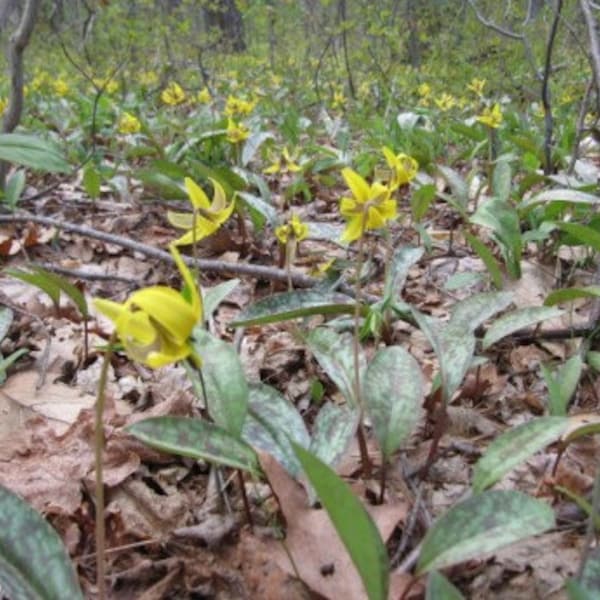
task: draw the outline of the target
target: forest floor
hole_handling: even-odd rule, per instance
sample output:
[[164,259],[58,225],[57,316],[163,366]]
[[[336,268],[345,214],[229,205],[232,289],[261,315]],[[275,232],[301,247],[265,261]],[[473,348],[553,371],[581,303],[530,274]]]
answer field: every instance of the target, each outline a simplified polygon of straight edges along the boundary
[[[323,511],[309,508],[302,488],[267,455],[261,461],[273,487],[247,478],[244,485],[251,504],[253,524],[247,522],[237,479],[224,470],[218,478],[206,463],[153,451],[123,431],[124,425],[155,415],[199,415],[196,398],[182,366],[150,370],[118,354],[112,359],[106,414],[107,566],[109,598],[151,600],[174,598],[260,599],[365,598],[360,580]],[[2,274],[0,281],[0,303],[14,310],[14,322],[0,349],[4,355],[23,347],[31,351],[12,368],[0,390],[0,481],[45,515],[60,534],[76,566],[86,597],[95,598],[93,409],[102,356],[97,348],[105,344],[112,328],[106,319],[91,320],[88,356],[81,317],[66,300],[57,312],[47,297],[36,288]],[[427,419],[389,467],[389,483],[383,504],[377,504],[379,482],[359,478],[358,448],[351,448],[337,472],[348,480],[367,505],[388,545],[393,567],[391,598],[399,599],[409,583],[415,548],[433,521],[469,491],[473,465],[493,438],[503,431],[544,412],[547,392],[539,371],[540,364],[569,357],[580,340],[543,340],[509,338],[486,353],[488,362],[468,375],[449,406],[449,420],[435,462],[424,480],[418,474],[430,450],[433,428]],[[558,527],[549,533],[450,569],[445,575],[470,599],[564,598],[563,581],[576,572],[584,544],[586,516],[576,505],[555,492],[559,485],[585,497],[591,492],[599,448],[596,436],[570,445],[553,475],[558,448],[551,446],[508,474],[498,486],[545,498],[556,511]],[[66,270],[89,297],[123,298],[134,289],[160,283],[180,286],[174,265],[98,238],[56,227],[21,221],[1,227],[0,249],[7,267],[25,267],[30,261]],[[244,307],[286,285],[263,278],[244,277],[210,318],[210,332],[237,345],[249,381],[269,382],[295,404],[310,426],[315,414],[310,382],[320,379],[327,399],[341,403],[341,397],[287,322],[234,331],[229,325]],[[164,249],[174,236],[162,204],[143,201],[134,194],[128,204],[105,195],[91,204],[75,185],[64,186],[21,207],[26,211]],[[448,291],[444,283],[454,273],[486,271],[455,230],[453,214],[442,207],[430,226],[434,247],[410,271],[402,299],[429,314],[445,319],[452,304],[479,288]],[[236,276],[236,264],[277,265],[279,251],[273,235],[259,235],[246,246],[234,227],[226,227],[199,245],[199,257],[230,262],[231,272],[201,272],[203,288]],[[517,306],[541,305],[560,277],[559,268],[575,270],[580,281],[588,282],[592,272],[578,267],[577,257],[566,254],[546,265],[537,255],[524,256],[522,279],[509,283]],[[392,341],[403,346],[417,359],[429,386],[437,368],[435,356],[424,335],[406,322],[394,323]],[[304,240],[293,271],[308,274],[327,257],[345,259],[347,250],[325,240]],[[327,190],[312,203],[298,208],[301,218],[340,227],[336,196]],[[586,371],[574,400],[576,413],[597,411],[600,383]],[[381,294],[385,250],[373,245],[369,294]],[[544,323],[541,330],[587,323],[591,304],[582,303],[560,322]],[[395,227],[395,244],[420,245],[414,229]],[[423,582],[415,582],[406,597],[423,598]],[[378,465],[376,443],[369,438],[369,451]],[[366,342],[366,352],[373,354],[373,342]]]

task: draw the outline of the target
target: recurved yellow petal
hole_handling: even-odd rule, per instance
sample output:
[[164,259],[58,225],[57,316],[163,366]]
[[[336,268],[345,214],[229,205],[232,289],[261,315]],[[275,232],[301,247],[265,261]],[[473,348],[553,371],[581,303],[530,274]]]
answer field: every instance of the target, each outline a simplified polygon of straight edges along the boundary
[[191,203],[197,209],[207,209],[210,207],[210,203],[204,191],[190,178],[186,177],[184,181],[187,192]]
[[364,203],[368,201],[369,197],[370,187],[363,177],[350,168],[343,168],[342,174],[356,201],[360,203]]
[[363,222],[363,218],[361,214],[357,216],[353,217],[349,220],[343,233],[341,237],[341,241],[346,242],[350,242],[354,241],[358,239],[363,235],[364,231]]

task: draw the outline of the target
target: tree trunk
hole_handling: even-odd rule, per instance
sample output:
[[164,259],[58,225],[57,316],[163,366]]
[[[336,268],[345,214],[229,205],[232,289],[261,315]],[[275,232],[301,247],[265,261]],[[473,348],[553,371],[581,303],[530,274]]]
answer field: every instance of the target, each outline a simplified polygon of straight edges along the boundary
[[244,28],[242,16],[236,5],[235,0],[217,0],[215,8],[204,8],[205,21],[208,27],[217,29],[220,33],[220,37],[219,41],[223,49],[238,53],[246,50],[246,45],[244,37]]

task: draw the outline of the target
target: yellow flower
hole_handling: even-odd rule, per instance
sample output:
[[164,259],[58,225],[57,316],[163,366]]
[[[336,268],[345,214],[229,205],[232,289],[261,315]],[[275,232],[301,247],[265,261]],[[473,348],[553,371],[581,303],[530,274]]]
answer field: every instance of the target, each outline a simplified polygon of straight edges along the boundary
[[64,80],[60,79],[53,81],[52,86],[55,93],[59,96],[63,97],[68,94],[70,89],[68,84]]
[[157,73],[154,71],[146,71],[139,74],[138,80],[140,84],[145,87],[150,87],[157,84],[159,80]]
[[427,83],[421,83],[417,88],[417,94],[422,98],[428,98],[431,94],[432,90],[429,84]]
[[230,143],[235,144],[241,143],[249,137],[250,132],[246,125],[242,123],[237,123],[231,119],[228,119],[227,134],[227,139]]
[[181,213],[168,211],[167,218],[174,227],[188,229],[185,234],[173,242],[174,246],[190,245],[214,233],[231,215],[235,206],[234,198],[228,205],[223,187],[215,180],[211,178],[214,190],[212,204],[201,188],[190,178],[185,178],[185,186],[191,203],[194,209],[194,213]]
[[131,359],[155,368],[181,360],[191,355],[197,360],[190,339],[193,329],[202,319],[202,300],[192,276],[176,248],[171,245],[170,250],[183,279],[184,289],[180,292],[166,286],[153,286],[136,291],[122,304],[108,300],[95,298],[94,305],[97,310],[112,320],[115,326],[117,334],[127,354]]
[[200,103],[204,104],[208,104],[212,101],[212,97],[207,87],[204,87],[199,93],[198,91],[197,99]]
[[456,99],[451,95],[447,93],[443,93],[442,95],[434,99],[436,105],[441,111],[445,112],[453,108],[456,104]]
[[141,124],[138,118],[130,113],[124,112],[120,118],[118,124],[118,131],[123,134],[131,134],[139,132],[141,128]]
[[113,94],[118,90],[119,86],[118,82],[112,79],[100,78],[93,78],[92,80],[95,86],[99,89],[103,89],[105,93],[109,94]]
[[478,96],[481,97],[483,94],[483,90],[487,80],[483,79],[473,78],[467,88]]
[[286,245],[291,240],[295,240],[296,242],[300,242],[308,236],[308,225],[302,222],[296,214],[293,214],[290,220],[286,223],[277,227],[275,230],[275,234],[277,238],[282,245]]
[[49,77],[46,72],[37,73],[31,83],[31,86],[34,91],[38,91],[48,83]]
[[495,129],[499,127],[502,122],[503,118],[500,106],[497,102],[491,108],[489,107],[484,108],[483,113],[475,118],[476,120],[491,128]]
[[186,98],[186,94],[179,84],[175,82],[170,82],[166,88],[161,92],[161,98],[162,102],[170,106],[175,106],[185,102]]
[[244,100],[230,95],[227,99],[224,111],[224,114],[229,117],[240,116],[246,116],[250,114],[255,107],[256,103]]
[[387,147],[383,147],[382,151],[389,167],[392,171],[392,176],[389,185],[392,192],[399,187],[408,183],[415,178],[418,171],[418,162],[413,158],[403,153],[395,155],[392,150]]
[[0,114],[4,113],[8,105],[8,99],[4,97],[0,97]]
[[365,231],[378,229],[397,216],[397,209],[396,202],[391,196],[391,189],[378,182],[369,185],[359,174],[349,168],[342,169],[342,174],[353,196],[352,198],[342,197],[340,204],[340,213],[349,221],[342,235],[342,241],[352,242],[362,237]]
[[342,91],[335,91],[333,95],[333,100],[331,106],[334,109],[343,109],[347,101],[347,100]]
[[263,170],[263,173],[267,174],[288,173],[300,172],[301,168],[290,155],[286,146],[282,152],[282,156],[277,158],[269,167]]

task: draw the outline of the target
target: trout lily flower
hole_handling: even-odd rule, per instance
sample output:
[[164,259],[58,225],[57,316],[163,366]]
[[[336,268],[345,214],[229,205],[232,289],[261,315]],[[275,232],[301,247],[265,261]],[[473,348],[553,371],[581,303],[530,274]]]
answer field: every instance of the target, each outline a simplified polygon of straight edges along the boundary
[[174,227],[188,229],[186,233],[172,243],[176,246],[190,245],[214,233],[231,215],[235,206],[234,198],[228,205],[224,188],[216,180],[211,179],[214,190],[212,203],[210,202],[204,191],[190,178],[185,178],[185,186],[191,203],[194,209],[194,213],[183,213],[168,211],[167,218]]
[[498,129],[502,122],[503,117],[499,103],[495,103],[491,108],[489,107],[484,108],[483,113],[475,118],[477,121],[493,129]]
[[392,150],[387,147],[383,147],[382,151],[385,157],[387,163],[392,173],[391,179],[389,185],[391,190],[393,191],[413,180],[417,174],[419,165],[415,159],[403,153],[395,155]]
[[161,97],[162,102],[170,106],[175,106],[181,104],[186,101],[186,96],[185,92],[177,82],[172,81],[168,85],[161,93],[160,97]]
[[295,240],[296,242],[300,242],[308,236],[308,225],[300,220],[299,216],[294,213],[287,223],[279,226],[275,229],[275,235],[282,245],[286,245],[291,240]]
[[184,285],[183,290],[179,292],[167,286],[152,286],[136,291],[123,303],[97,298],[93,302],[97,310],[113,321],[119,339],[129,357],[152,368],[156,368],[185,359],[189,356],[199,363],[190,340],[193,329],[203,318],[202,300],[191,273],[176,248],[171,245],[170,250],[183,279]]
[[377,181],[370,185],[360,175],[350,168],[342,169],[342,174],[354,197],[342,197],[340,204],[340,213],[349,221],[342,235],[342,241],[351,242],[361,238],[365,231],[378,229],[397,216],[397,207],[396,202],[391,196],[390,188]]
[[118,129],[119,133],[126,134],[131,134],[138,133],[141,128],[141,124],[138,118],[134,115],[128,112],[124,112],[121,116],[118,123]]

